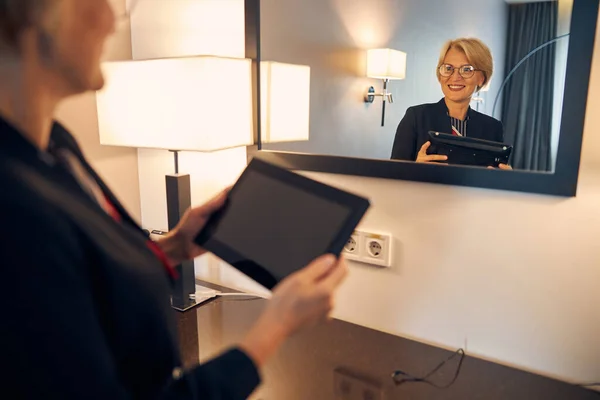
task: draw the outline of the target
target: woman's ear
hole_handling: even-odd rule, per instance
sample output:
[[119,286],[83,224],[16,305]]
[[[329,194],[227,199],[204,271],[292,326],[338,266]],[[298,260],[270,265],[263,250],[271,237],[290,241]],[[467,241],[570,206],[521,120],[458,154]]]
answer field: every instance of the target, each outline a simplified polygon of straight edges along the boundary
[[487,81],[486,77],[481,73],[477,84],[479,88],[479,91],[487,82]]

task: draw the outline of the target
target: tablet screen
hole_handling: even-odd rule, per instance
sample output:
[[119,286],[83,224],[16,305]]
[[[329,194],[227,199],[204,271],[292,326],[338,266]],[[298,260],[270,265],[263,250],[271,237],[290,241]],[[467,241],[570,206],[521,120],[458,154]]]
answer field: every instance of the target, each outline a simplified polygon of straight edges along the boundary
[[327,252],[328,248],[349,217],[352,210],[348,207],[255,171],[247,171],[246,176],[231,195],[224,215],[212,233],[212,239],[226,244],[244,259],[254,260],[278,281],[309,263],[315,258]]
[[370,205],[368,199],[313,180],[255,157],[249,164],[229,193],[225,206],[213,215],[195,239],[196,243],[219,257],[270,290],[280,281],[292,273],[304,267],[316,258],[325,254],[339,255],[348,239]]

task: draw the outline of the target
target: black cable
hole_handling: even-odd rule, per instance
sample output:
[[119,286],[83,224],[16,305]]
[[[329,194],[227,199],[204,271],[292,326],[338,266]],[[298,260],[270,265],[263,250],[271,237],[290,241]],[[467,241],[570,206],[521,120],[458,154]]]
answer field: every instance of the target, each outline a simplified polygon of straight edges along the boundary
[[586,387],[600,387],[600,382],[596,382],[592,383],[578,384],[577,385],[577,386]]
[[[394,371],[392,375],[392,379],[397,386],[407,383],[413,382],[424,383],[439,389],[445,389],[454,384],[457,379],[461,369],[464,359],[466,355],[463,349],[459,349],[446,359],[439,364],[432,370],[424,376],[419,378],[405,372],[398,370]],[[428,379],[430,377],[438,371],[448,362],[457,356],[458,354],[460,357],[454,376],[450,382],[444,385],[439,385]],[[397,377],[402,376],[401,379]]]

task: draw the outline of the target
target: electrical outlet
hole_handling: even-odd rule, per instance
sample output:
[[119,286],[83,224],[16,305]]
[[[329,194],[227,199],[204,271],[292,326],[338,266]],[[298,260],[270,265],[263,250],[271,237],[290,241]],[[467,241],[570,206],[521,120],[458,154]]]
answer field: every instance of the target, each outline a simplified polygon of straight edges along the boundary
[[354,260],[359,261],[361,257],[361,252],[362,248],[361,237],[358,232],[354,232],[348,239],[345,246],[344,245],[343,254],[346,259]]
[[382,384],[375,380],[344,368],[339,368],[334,371],[334,386],[335,400],[384,400],[384,394]]
[[374,258],[378,258],[382,255],[383,247],[380,241],[379,240],[371,239],[368,243],[367,250],[368,254],[372,257]]
[[357,250],[358,244],[354,237],[351,236],[347,241],[347,242],[344,248],[348,253],[355,253]]
[[392,235],[363,232],[360,234],[363,245],[363,250],[361,253],[360,261],[367,263],[384,267],[391,267],[392,251]]

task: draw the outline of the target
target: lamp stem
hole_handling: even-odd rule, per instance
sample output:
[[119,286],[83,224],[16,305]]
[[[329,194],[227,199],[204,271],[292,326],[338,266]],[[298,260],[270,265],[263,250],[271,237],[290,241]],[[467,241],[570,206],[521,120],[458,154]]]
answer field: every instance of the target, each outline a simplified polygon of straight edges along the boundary
[[177,150],[168,150],[174,154],[174,166],[175,174],[179,174],[179,159],[178,154],[179,156],[179,151]]
[[384,79],[383,82],[383,93],[382,100],[383,98],[382,109],[382,116],[381,125],[383,128],[385,120],[385,119],[386,99],[388,79]]

